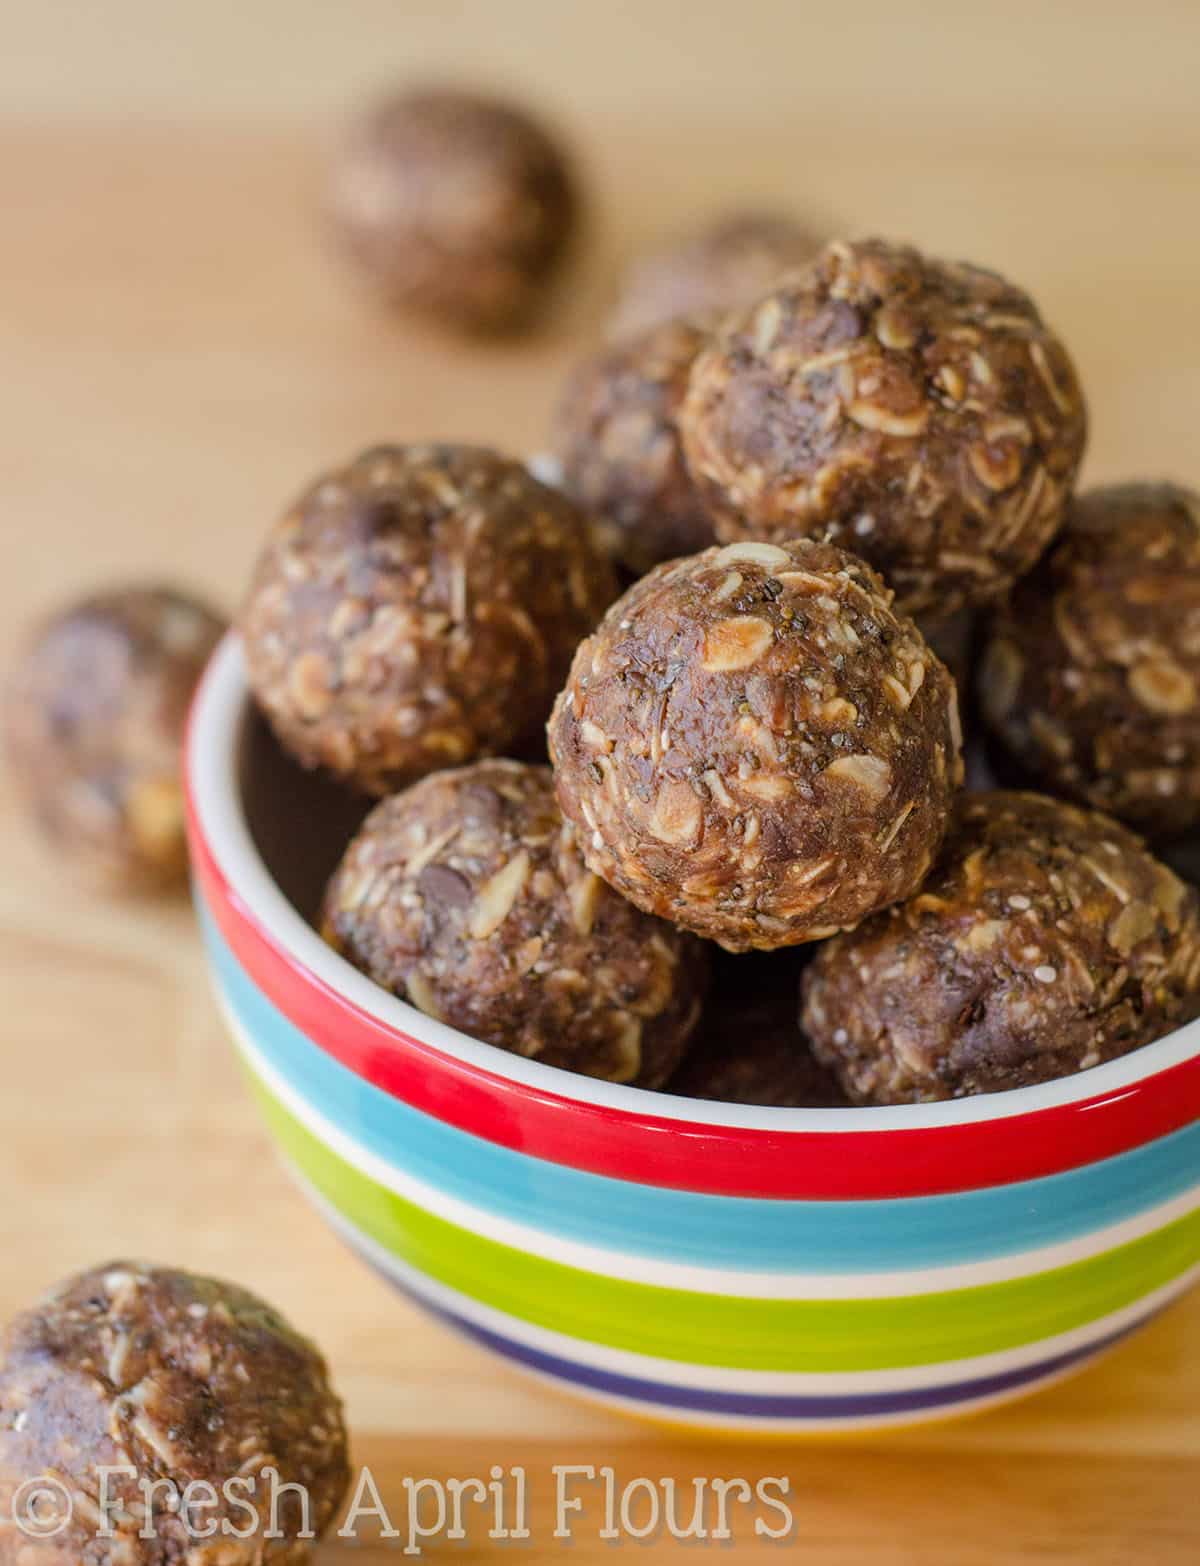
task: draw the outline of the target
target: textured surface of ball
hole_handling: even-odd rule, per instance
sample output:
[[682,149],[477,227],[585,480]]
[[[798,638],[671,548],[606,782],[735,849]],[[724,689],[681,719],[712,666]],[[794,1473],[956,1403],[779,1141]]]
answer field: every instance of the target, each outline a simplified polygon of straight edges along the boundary
[[694,358],[708,338],[703,329],[684,321],[671,321],[602,349],[575,371],[556,420],[554,444],[562,466],[564,490],[615,529],[618,558],[628,571],[640,576],[662,560],[699,551],[715,542],[712,523],[684,465],[676,420]]
[[708,962],[701,943],[636,910],[586,868],[573,829],[560,815],[549,769],[510,761],[487,761],[434,776],[377,806],[353,842],[331,882],[325,904],[324,931],[331,945],[380,984],[440,1020],[493,1045],[548,1064],[617,1082],[658,1087],[674,1069],[698,1020]]
[[579,650],[548,730],[559,798],[591,868],[640,907],[736,950],[793,945],[851,925],[916,889],[937,852],[961,775],[960,737],[954,684],[912,623],[893,614],[889,590],[861,561],[828,544],[799,539],[783,544],[741,542],[660,566],[626,592]]
[[616,594],[616,579],[589,522],[570,500],[534,480],[522,465],[479,447],[429,445],[377,448],[315,482],[274,530],[261,557],[240,620],[252,689],[281,742],[304,766],[319,766],[370,793],[384,794],[439,768],[512,750],[537,738],[577,645]]
[[981,707],[989,726],[1033,780],[1111,813],[1153,836],[1177,834],[1200,824],[1200,493],[1170,484],[1125,484],[1094,490],[1073,501],[1062,537],[1033,573],[1022,581],[991,624],[980,672]]
[[5,693],[4,724],[7,757],[14,780],[48,840],[91,877],[117,889],[150,889],[182,882],[187,869],[181,753],[187,713],[196,684],[225,626],[220,616],[196,601],[170,589],[133,587],[99,593],[69,607],[46,621],[34,634],[12,674]]
[[859,553],[885,575],[906,613],[944,617],[999,596],[1033,565],[1058,530],[1085,444],[1084,400],[1071,361],[1026,294],[989,271],[927,258],[910,248],[872,240],[829,245],[812,267],[731,320],[695,362],[679,422],[688,464],[725,539],[817,536]]
[[[239,1287],[192,1274],[121,1261],[73,1277],[9,1325],[0,1351],[0,1560],[107,1566],[167,1566],[220,1562],[222,1566],[298,1566],[310,1558],[312,1539],[327,1530],[339,1507],[349,1479],[344,1421],[321,1353],[262,1301]],[[23,1484],[50,1475],[59,1487],[37,1514],[65,1527],[39,1547],[15,1525],[11,1507]],[[303,1487],[307,1510],[295,1492],[283,1493],[285,1484]]]
[[820,948],[806,974],[802,1022],[820,1059],[837,1074],[851,1097],[862,1103],[922,1102],[1026,1086],[1085,1070],[1151,1042],[1195,1016],[1200,1008],[1200,917],[1197,895],[1152,855],[1138,838],[1110,818],[1038,794],[998,792],[963,796],[955,825],[932,875],[916,896]]
[[562,150],[548,131],[517,106],[457,90],[427,88],[394,95],[376,104],[354,128],[335,172],[332,201],[334,219],[344,243],[377,288],[391,300],[475,331],[505,330],[522,324],[537,310],[565,250],[575,222],[577,203],[573,178]]

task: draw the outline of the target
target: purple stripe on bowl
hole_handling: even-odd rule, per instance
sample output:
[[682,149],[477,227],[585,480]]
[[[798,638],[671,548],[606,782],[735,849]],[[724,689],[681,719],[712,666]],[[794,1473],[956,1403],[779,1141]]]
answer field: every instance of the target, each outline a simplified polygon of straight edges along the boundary
[[1100,1354],[1137,1331],[1165,1307],[1086,1346],[1016,1370],[930,1388],[874,1394],[855,1394],[826,1397],[786,1395],[753,1395],[678,1386],[602,1370],[523,1345],[437,1305],[381,1267],[343,1234],[344,1243],[387,1283],[446,1324],[484,1346],[532,1370],[597,1393],[688,1412],[782,1420],[821,1420],[858,1419],[933,1411],[1004,1394],[1055,1375]]

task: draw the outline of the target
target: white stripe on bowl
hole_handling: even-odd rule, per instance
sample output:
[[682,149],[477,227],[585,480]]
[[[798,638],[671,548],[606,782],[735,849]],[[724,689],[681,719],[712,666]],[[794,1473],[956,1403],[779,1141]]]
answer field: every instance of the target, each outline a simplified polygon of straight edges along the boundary
[[[779,1436],[817,1432],[827,1437],[886,1428],[910,1427],[964,1416],[1015,1402],[1073,1377],[1122,1344],[1118,1342],[1101,1347],[1092,1359],[1082,1359],[1009,1389],[973,1398],[945,1402],[930,1408],[901,1412],[808,1419],[704,1412],[625,1396],[585,1385],[512,1359],[510,1363],[522,1373],[559,1392],[601,1405],[648,1422],[709,1431],[736,1430],[768,1432]],[[501,1352],[484,1344],[494,1354]]]
[[999,1375],[1090,1346],[1137,1323],[1183,1293],[1200,1278],[1200,1264],[1129,1305],[1086,1325],[1009,1350],[913,1367],[846,1372],[798,1372],[729,1368],[676,1361],[611,1347],[538,1326],[460,1292],[403,1261],[345,1217],[282,1152],[281,1162],[304,1194],[336,1231],[384,1274],[418,1295],[469,1321],[536,1350],[619,1374],[687,1387],[752,1394],[846,1395],[918,1390]]
[[725,1267],[712,1268],[616,1251],[539,1229],[475,1206],[395,1167],[351,1137],[317,1110],[262,1056],[235,1013],[218,980],[214,982],[219,1008],[248,1066],[282,1104],[320,1142],[373,1182],[452,1224],[511,1247],[583,1270],[635,1283],[731,1297],[792,1300],[870,1299],[915,1296],[1006,1282],[1085,1260],[1158,1230],[1200,1207],[1200,1184],[1136,1216],[1067,1241],[984,1261],[899,1271],[849,1273],[762,1272]]

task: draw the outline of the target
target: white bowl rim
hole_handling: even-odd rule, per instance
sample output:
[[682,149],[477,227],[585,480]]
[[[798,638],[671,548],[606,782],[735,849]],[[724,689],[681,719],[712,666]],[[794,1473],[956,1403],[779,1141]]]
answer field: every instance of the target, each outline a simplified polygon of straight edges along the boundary
[[779,1134],[917,1130],[985,1123],[1098,1100],[1106,1103],[1129,1094],[1141,1082],[1200,1054],[1200,1019],[1109,1063],[1042,1084],[930,1104],[847,1108],[783,1108],[727,1104],[606,1082],[514,1055],[472,1038],[432,1018],[377,985],[329,947],[284,896],[258,852],[245,819],[239,785],[237,748],[250,698],[240,637],[231,631],[219,646],[197,691],[192,711],[187,756],[190,790],[202,837],[220,872],[263,932],[295,963],[380,1024],[407,1035],[464,1064],[534,1091],[633,1116]]

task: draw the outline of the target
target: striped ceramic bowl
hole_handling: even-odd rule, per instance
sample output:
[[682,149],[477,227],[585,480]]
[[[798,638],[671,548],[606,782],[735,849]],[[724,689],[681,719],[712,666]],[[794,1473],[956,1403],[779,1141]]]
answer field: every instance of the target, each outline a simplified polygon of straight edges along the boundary
[[447,1028],[381,990],[323,945],[303,916],[338,846],[316,841],[333,808],[307,794],[321,786],[281,769],[248,706],[241,649],[231,637],[208,672],[194,711],[187,769],[197,895],[220,1004],[267,1124],[300,1183],[354,1250],[454,1326],[539,1375],[619,1407],[680,1422],[786,1430],[866,1428],[972,1410],[1028,1391],[1081,1366],[1162,1308],[1200,1274],[1200,1023],[1109,1065],[1048,1085],[947,1104],[864,1110],[777,1110],[715,1105],[593,1081],[500,1052]]

